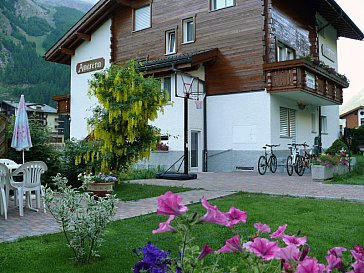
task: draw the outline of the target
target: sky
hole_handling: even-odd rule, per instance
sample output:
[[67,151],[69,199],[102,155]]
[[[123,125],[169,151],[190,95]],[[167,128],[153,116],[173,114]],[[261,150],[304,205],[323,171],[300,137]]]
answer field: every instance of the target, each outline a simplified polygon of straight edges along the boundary
[[[360,41],[343,38],[339,38],[338,45],[339,67],[338,72],[347,76],[350,81],[350,87],[344,90],[344,108],[347,103],[355,97],[356,99],[359,94],[362,91],[364,98],[364,86],[363,82],[364,74],[364,41]],[[364,33],[364,18],[363,14],[364,8],[364,0],[335,0],[360,29]],[[95,4],[99,0],[83,0]]]

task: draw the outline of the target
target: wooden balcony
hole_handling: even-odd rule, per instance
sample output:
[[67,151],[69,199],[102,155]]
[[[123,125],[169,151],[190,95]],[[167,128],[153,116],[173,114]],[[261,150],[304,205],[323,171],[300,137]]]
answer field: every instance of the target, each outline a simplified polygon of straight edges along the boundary
[[299,101],[303,95],[307,98],[308,94],[312,104],[321,105],[335,105],[342,104],[343,100],[343,88],[347,88],[349,86],[348,82],[337,75],[329,72],[322,68],[304,59],[294,60],[265,64],[264,69],[266,77],[266,88],[269,93],[288,93],[295,92],[296,96],[289,96]]
[[70,114],[70,95],[64,95],[60,96],[53,96],[52,99],[57,102],[57,113],[60,114]]

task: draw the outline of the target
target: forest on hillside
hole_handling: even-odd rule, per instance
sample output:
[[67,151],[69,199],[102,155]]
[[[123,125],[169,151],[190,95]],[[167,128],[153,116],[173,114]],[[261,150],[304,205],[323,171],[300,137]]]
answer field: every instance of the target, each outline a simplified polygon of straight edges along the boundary
[[15,1],[0,1],[0,26],[2,21],[7,20],[11,27],[11,34],[0,33],[0,100],[8,99],[18,100],[21,94],[24,94],[27,101],[43,103],[54,106],[56,104],[51,100],[52,96],[65,94],[69,93],[70,87],[70,75],[69,66],[47,62],[42,57],[45,51],[49,49],[83,14],[83,13],[75,9],[64,7],[52,7],[48,14],[53,14],[51,18],[46,18],[31,16],[28,19],[17,16]]

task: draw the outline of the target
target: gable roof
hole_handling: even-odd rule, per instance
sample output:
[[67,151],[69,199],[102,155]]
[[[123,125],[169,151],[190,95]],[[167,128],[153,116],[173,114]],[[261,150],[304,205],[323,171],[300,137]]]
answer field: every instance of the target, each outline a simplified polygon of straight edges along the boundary
[[[133,0],[100,0],[72,27],[46,52],[44,58],[48,61],[70,65],[71,61],[71,57],[74,53],[74,50],[84,41],[85,37],[91,35],[95,31],[107,20],[111,18],[112,13],[117,7],[130,6]],[[338,36],[359,40],[364,40],[364,35],[361,31],[350,18],[334,0],[314,0],[315,7],[320,14],[337,29]]]
[[[29,112],[39,112],[48,113],[52,113],[56,114],[57,112],[58,111],[54,108],[48,105],[39,103],[34,103],[26,102],[26,111]],[[18,109],[19,102],[10,101],[4,100],[3,103],[8,105],[15,109]]]
[[364,106],[359,106],[355,108],[340,115],[340,119],[344,118],[349,115],[353,113],[358,111],[359,110],[364,109]]

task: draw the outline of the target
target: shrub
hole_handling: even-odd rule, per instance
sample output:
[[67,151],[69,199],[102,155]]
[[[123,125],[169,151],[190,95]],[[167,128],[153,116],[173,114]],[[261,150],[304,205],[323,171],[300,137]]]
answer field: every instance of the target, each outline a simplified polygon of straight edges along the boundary
[[56,220],[62,227],[68,246],[72,249],[76,263],[88,263],[92,257],[98,256],[98,249],[101,245],[103,240],[102,238],[105,232],[106,225],[111,221],[115,212],[117,199],[112,194],[104,198],[100,197],[96,199],[95,197],[86,192],[81,192],[72,188],[67,185],[67,178],[62,177],[59,173],[53,179],[54,183],[57,188],[54,192],[49,186],[45,191],[44,200],[48,209]]
[[336,139],[332,144],[324,153],[334,155],[340,153],[340,150],[344,149],[344,150],[348,151],[348,147],[347,146],[341,139]]

